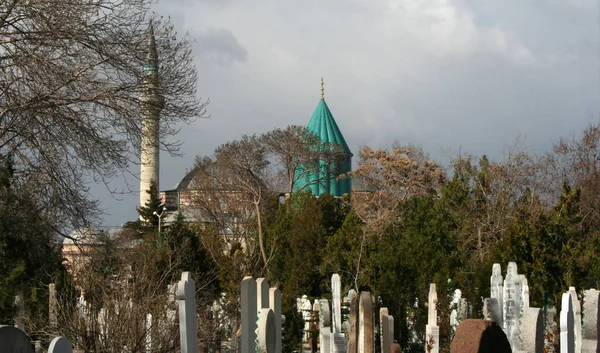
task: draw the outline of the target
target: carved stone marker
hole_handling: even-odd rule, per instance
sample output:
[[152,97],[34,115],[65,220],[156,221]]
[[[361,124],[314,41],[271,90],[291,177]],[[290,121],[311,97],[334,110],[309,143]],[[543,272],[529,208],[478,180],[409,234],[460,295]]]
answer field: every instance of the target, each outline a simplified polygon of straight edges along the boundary
[[358,325],[359,317],[359,296],[354,292],[350,294],[350,299],[349,327],[348,353],[358,353],[358,341],[359,329]]
[[359,316],[358,327],[359,325],[358,353],[374,353],[374,329],[373,325],[374,321],[373,314],[373,305],[370,292],[364,291],[360,293],[359,310]]
[[507,273],[504,281],[503,306],[504,311],[503,314],[503,328],[511,344],[513,350],[518,350],[519,332],[519,317],[520,313],[519,300],[521,293],[521,287],[517,270],[517,266],[515,262],[509,262],[507,269]]
[[241,285],[241,344],[241,353],[254,353],[255,349],[256,335],[255,326],[256,328],[257,306],[257,291],[256,282],[253,277],[247,276],[243,278]]
[[49,347],[48,352],[49,353],[71,353],[73,352],[71,343],[67,338],[63,337],[57,337],[52,340]]
[[274,315],[272,310],[268,308],[262,308],[258,313],[255,333],[256,337],[255,345],[255,349],[257,353],[275,353],[276,339],[275,325],[274,320],[275,320]]
[[393,316],[388,315],[388,308],[380,308],[380,324],[381,346],[381,352],[389,352],[391,348],[394,341],[394,321]]
[[456,333],[450,347],[450,353],[478,353],[483,352],[506,353],[511,353],[512,351],[506,335],[502,329],[493,321],[466,319],[461,322],[457,328]]
[[496,299],[500,315],[493,320],[497,322],[498,326],[503,327],[503,320],[502,316],[503,312],[503,292],[504,294],[503,285],[503,278],[501,270],[501,265],[495,262],[492,269],[492,275],[490,279],[491,285],[490,294],[490,298]]
[[426,344],[428,348],[430,348],[429,352],[434,353],[439,353],[439,344],[440,340],[439,335],[439,327],[437,324],[437,307],[438,299],[437,295],[436,286],[434,283],[430,283],[430,289],[428,299],[428,323],[426,326]]
[[49,322],[50,330],[54,332],[57,328],[58,322],[57,315],[58,317],[58,305],[56,293],[56,288],[54,282],[49,285]]
[[329,306],[329,303],[327,299],[320,299],[319,302],[319,335],[320,353],[329,353],[331,348],[331,314]]
[[256,278],[257,298],[257,310],[259,310],[263,308],[269,308],[269,281],[265,278],[258,278],[257,280]]
[[332,315],[333,313],[332,322],[332,327],[333,333],[341,333],[342,316],[341,315],[341,282],[339,274],[333,274],[331,279],[332,291]]
[[560,320],[560,353],[575,353],[575,342],[574,323],[575,317],[573,307],[572,295],[569,291],[562,294]]
[[584,331],[583,334],[583,341],[582,352],[585,353],[600,352],[600,347],[598,338],[598,334],[600,333],[599,327],[600,319],[600,291],[595,289],[592,289],[584,291],[583,310],[584,319],[583,326]]
[[17,328],[10,326],[0,326],[0,353],[11,353],[15,352],[20,353],[34,353],[34,349],[30,341],[30,338],[21,330]]
[[192,280],[190,272],[183,272],[177,287],[176,296],[179,306],[181,353],[198,353],[198,342],[197,335],[198,331],[197,326],[196,303],[195,296],[195,282]]
[[577,293],[574,287],[570,287],[569,291],[571,294],[571,298],[573,307],[574,315],[574,332],[575,348],[575,352],[580,353],[582,349],[583,338],[582,335],[582,321],[581,304],[578,298]]
[[281,298],[281,291],[277,288],[270,288],[269,293],[269,307],[273,312],[274,316],[275,334],[275,353],[282,353],[282,321]]

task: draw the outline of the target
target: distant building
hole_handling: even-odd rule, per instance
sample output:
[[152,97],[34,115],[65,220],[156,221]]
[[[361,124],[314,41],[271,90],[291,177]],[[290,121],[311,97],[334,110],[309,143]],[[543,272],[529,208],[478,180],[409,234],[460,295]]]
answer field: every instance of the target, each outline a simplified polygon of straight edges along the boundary
[[307,126],[308,129],[319,136],[322,142],[339,146],[342,149],[343,157],[335,162],[331,163],[323,161],[319,161],[320,165],[319,169],[314,171],[304,171],[301,165],[296,172],[300,177],[296,184],[294,192],[306,185],[310,189],[313,195],[319,196],[325,194],[330,194],[337,197],[341,197],[345,194],[351,195],[352,189],[352,182],[350,177],[339,178],[339,177],[352,171],[352,154],[324,98],[324,94],[323,79],[321,79],[321,98]]

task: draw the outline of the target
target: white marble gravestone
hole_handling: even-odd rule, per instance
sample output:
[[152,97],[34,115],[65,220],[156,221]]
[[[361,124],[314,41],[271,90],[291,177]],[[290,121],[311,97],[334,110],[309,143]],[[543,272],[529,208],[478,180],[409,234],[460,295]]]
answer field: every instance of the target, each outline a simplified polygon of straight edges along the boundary
[[574,330],[575,322],[575,315],[573,305],[572,295],[569,291],[562,294],[560,320],[560,353],[575,353],[575,334]]
[[522,279],[521,294],[521,308],[524,309],[529,307],[529,289],[528,282],[524,275],[523,275]]
[[600,352],[600,347],[598,338],[600,318],[600,291],[595,289],[592,289],[584,291],[583,306],[583,339],[582,352],[585,353]]
[[66,338],[61,336],[62,337],[57,337],[52,340],[49,347],[48,352],[49,353],[72,353],[72,345],[70,341]]
[[574,329],[575,351],[576,353],[580,353],[582,349],[583,340],[582,333],[582,321],[581,304],[578,298],[577,293],[574,287],[570,287],[569,291],[571,294],[571,298],[573,307],[574,315]]
[[333,274],[331,279],[332,291],[332,315],[333,313],[332,322],[332,328],[334,333],[341,333],[341,282],[339,274]]
[[190,272],[183,272],[180,280],[178,283],[176,294],[175,296],[179,304],[179,316],[180,330],[181,352],[184,353],[198,353],[198,342],[197,335],[198,331],[197,326],[196,303],[195,296],[195,283],[191,276]]
[[346,340],[345,336],[342,332],[341,298],[341,280],[339,274],[333,274],[331,279],[332,289],[332,332],[330,341],[331,343],[330,353],[344,353],[346,350]]
[[274,316],[275,334],[275,353],[282,353],[282,320],[281,297],[281,292],[278,288],[274,287],[269,289],[269,307],[273,312]]
[[255,334],[256,338],[255,343],[255,353],[275,353],[276,339],[275,325],[274,320],[275,322],[274,314],[272,310],[268,308],[261,308],[257,314]]
[[258,278],[257,280],[256,278],[257,296],[257,310],[259,310],[263,308],[269,308],[269,291],[270,287],[269,282],[266,278]]
[[249,275],[243,278],[241,285],[241,330],[241,353],[255,353],[256,337],[257,302],[257,288],[255,279]]
[[493,298],[497,300],[497,306],[499,310],[500,316],[495,318],[496,323],[501,327],[503,327],[503,317],[502,319],[503,311],[503,296],[504,292],[503,288],[503,277],[501,271],[501,265],[495,262],[492,269],[492,275],[490,279],[491,285],[490,294],[490,298]]
[[460,322],[460,319],[459,314],[462,296],[460,289],[455,289],[453,296],[452,302],[450,304],[451,311],[450,318],[450,323],[451,327],[454,332],[456,331],[456,328]]
[[436,286],[434,283],[431,283],[428,298],[428,322],[426,326],[426,343],[430,349],[428,352],[433,353],[439,353],[439,344],[440,340],[439,335],[439,327],[437,324],[437,307],[438,299],[437,295]]
[[521,296],[521,279],[517,271],[517,266],[515,262],[509,262],[507,269],[507,273],[504,282],[503,305],[503,328],[511,345],[512,351],[518,351],[519,337],[519,327],[518,329],[520,312],[519,300]]
[[152,333],[152,314],[148,313],[149,314],[146,314],[145,328],[146,340],[146,351],[147,353],[151,353],[152,351],[152,338],[153,340]]

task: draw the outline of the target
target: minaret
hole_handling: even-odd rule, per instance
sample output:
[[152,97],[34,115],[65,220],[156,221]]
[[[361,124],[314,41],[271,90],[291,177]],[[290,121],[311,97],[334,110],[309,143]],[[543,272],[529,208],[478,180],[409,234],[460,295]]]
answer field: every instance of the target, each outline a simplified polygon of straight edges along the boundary
[[143,88],[143,94],[141,98],[141,111],[143,115],[142,119],[140,160],[141,164],[140,177],[140,206],[145,206],[150,198],[148,191],[153,180],[156,186],[159,191],[159,124],[160,113],[164,106],[164,98],[160,92],[158,72],[158,57],[155,40],[153,26],[150,22],[149,27],[148,52],[146,62],[144,65]]

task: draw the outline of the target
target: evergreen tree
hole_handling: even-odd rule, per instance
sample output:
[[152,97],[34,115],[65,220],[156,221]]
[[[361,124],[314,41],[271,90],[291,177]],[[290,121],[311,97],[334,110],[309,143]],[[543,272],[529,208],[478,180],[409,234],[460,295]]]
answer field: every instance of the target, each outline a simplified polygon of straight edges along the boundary
[[163,213],[163,209],[164,205],[159,197],[159,192],[155,182],[151,180],[150,188],[146,192],[150,195],[150,199],[148,200],[144,206],[140,206],[137,210],[139,215],[145,225],[158,226],[158,218],[157,214],[160,215]]

